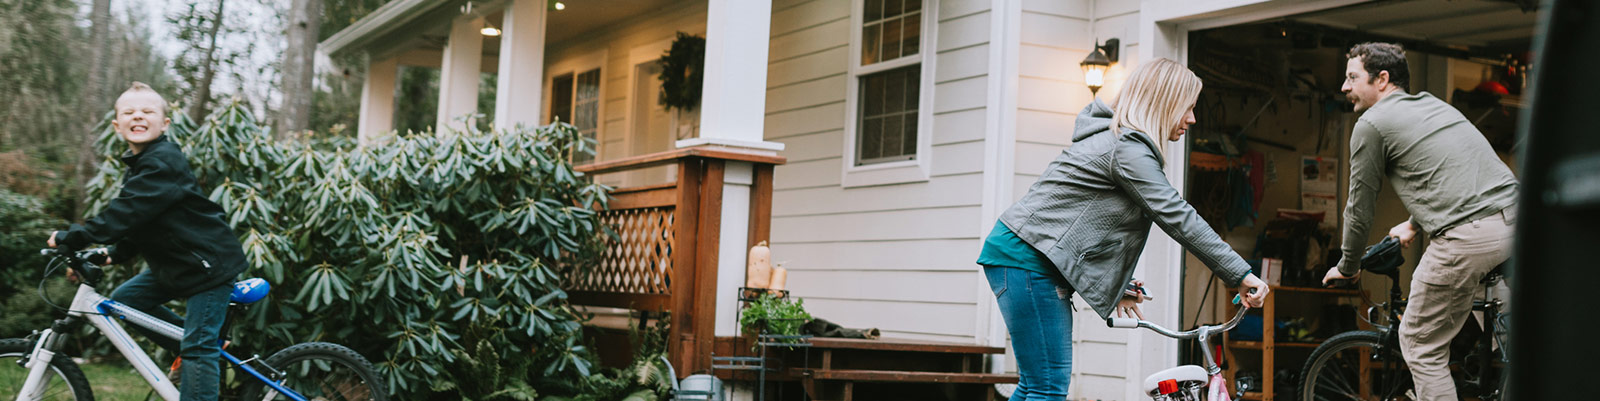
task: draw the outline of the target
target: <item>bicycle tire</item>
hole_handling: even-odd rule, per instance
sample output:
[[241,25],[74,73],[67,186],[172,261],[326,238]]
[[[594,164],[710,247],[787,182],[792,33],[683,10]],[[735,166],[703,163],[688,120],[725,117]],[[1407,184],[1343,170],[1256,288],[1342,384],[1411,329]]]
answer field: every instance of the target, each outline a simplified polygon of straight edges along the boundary
[[[64,354],[58,353],[52,360],[50,365],[58,380],[51,380],[47,385],[44,400],[53,401],[59,400],[90,401],[94,399],[91,386],[83,372],[71,358]],[[0,377],[10,378],[16,376],[18,380],[0,383],[0,398],[14,398],[21,390],[22,380],[29,371],[9,359],[25,357],[32,353],[35,342],[23,339],[2,339],[0,343],[0,369],[7,373],[0,373]],[[56,388],[61,384],[65,384],[64,388]]]
[[[1383,343],[1383,335],[1375,331],[1353,331],[1336,335],[1314,349],[1301,371],[1301,379],[1297,399],[1304,401],[1331,401],[1376,399],[1385,400],[1415,400],[1411,375],[1397,346],[1384,347],[1385,352],[1378,358],[1383,367],[1368,369],[1369,377],[1362,378],[1358,366],[1351,366],[1351,362],[1359,362],[1356,358],[1368,356]],[[1361,383],[1365,379],[1369,394],[1362,394]],[[1383,371],[1397,371],[1389,374]],[[1355,351],[1353,355],[1347,351]]]
[[[387,393],[382,379],[363,356],[346,347],[331,343],[311,342],[296,344],[277,352],[260,362],[283,374],[275,377],[273,372],[253,363],[255,369],[294,390],[314,399],[343,400],[387,401]],[[245,400],[258,401],[288,400],[289,398],[277,393],[260,381],[253,381],[244,390]],[[342,367],[346,372],[328,372]]]

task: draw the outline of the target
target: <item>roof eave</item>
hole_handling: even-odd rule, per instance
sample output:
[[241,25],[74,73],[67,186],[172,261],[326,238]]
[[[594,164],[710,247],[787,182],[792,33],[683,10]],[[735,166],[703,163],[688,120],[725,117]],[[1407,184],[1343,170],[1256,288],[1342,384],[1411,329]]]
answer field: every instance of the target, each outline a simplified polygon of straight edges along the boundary
[[451,3],[451,0],[393,0],[318,44],[319,50],[330,56],[339,56],[360,50],[369,43],[401,26],[426,14],[431,10],[441,5]]

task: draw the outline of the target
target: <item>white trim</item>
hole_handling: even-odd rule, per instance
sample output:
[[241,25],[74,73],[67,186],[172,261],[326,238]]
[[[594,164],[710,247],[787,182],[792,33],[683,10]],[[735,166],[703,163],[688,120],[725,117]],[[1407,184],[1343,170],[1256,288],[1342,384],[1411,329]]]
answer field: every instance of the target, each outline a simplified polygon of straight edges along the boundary
[[[870,66],[861,66],[861,38],[864,20],[864,0],[851,0],[850,21],[851,21],[846,92],[846,116],[843,139],[844,151],[842,157],[841,186],[845,188],[927,181],[931,174],[933,119],[937,46],[938,2],[933,0],[914,0],[923,2],[919,55],[881,62]],[[917,151],[912,160],[878,163],[856,167],[856,133],[859,122],[859,81],[861,76],[917,63],[921,65],[918,106]]]
[[737,290],[745,284],[749,241],[750,211],[754,168],[751,162],[728,161],[725,165],[721,205],[721,232],[718,239],[719,245],[714,316],[714,336],[739,336],[738,314],[740,309]]
[[401,26],[423,15],[438,3],[434,0],[394,0],[380,7],[350,26],[336,33],[318,44],[319,49],[330,55],[340,55],[363,43],[368,42]]
[[722,146],[734,148],[744,148],[761,151],[771,151],[774,156],[777,152],[785,149],[786,144],[781,142],[762,141],[758,142],[715,137],[695,137],[676,141],[674,145],[678,148],[684,148],[700,146]]
[[[1022,6],[1014,1],[996,2],[1006,8],[991,10],[991,24],[989,56],[989,101],[986,105],[985,148],[984,179],[981,219],[978,223],[979,237],[985,238],[1005,209],[1013,202],[1015,163],[1016,114],[1020,87],[1019,59],[1014,56],[1020,54]],[[991,356],[989,371],[993,373],[1005,373],[1009,364],[1007,359],[1014,357],[1014,351],[1008,346],[1008,331],[993,294],[985,278],[977,281],[976,285],[979,295],[977,337],[980,343],[1007,348],[1007,353]],[[980,276],[983,268],[979,267]]]

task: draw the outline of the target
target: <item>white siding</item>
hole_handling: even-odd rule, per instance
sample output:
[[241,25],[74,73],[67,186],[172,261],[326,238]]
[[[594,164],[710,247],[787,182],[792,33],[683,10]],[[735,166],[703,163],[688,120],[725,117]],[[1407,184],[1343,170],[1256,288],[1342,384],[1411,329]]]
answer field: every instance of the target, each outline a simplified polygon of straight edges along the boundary
[[930,176],[927,181],[845,188],[841,184],[846,123],[846,107],[852,12],[851,0],[775,1],[769,66],[765,140],[785,143],[789,163],[776,168],[772,228],[772,258],[790,270],[789,288],[813,314],[848,327],[877,327],[890,337],[971,342],[977,337],[979,292],[984,280],[974,264],[983,232],[979,232],[984,138],[989,79],[990,1],[955,0],[935,1],[924,10],[938,15],[936,43],[925,43],[923,52],[934,51],[934,87],[922,91],[933,94],[931,135]]

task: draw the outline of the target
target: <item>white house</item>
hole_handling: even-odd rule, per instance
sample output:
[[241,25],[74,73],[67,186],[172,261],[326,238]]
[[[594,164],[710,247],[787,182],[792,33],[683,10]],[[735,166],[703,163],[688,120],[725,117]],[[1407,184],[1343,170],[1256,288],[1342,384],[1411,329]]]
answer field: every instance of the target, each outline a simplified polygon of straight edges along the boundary
[[[1098,42],[1119,39],[1118,57],[1098,94],[1110,98],[1139,61],[1163,57],[1188,64],[1190,32],[1361,5],[1369,0],[547,0],[427,1],[395,0],[320,45],[324,53],[366,53],[370,60],[359,129],[363,137],[392,130],[397,65],[442,68],[438,123],[442,127],[475,110],[480,72],[497,74],[495,124],[543,124],[560,115],[597,139],[599,163],[681,148],[706,147],[785,156],[773,177],[770,226],[773,259],[790,270],[788,288],[815,314],[847,326],[880,328],[886,337],[1005,345],[1006,331],[976,260],[981,242],[1001,212],[1022,194],[1069,141],[1075,114],[1093,99],[1079,64]],[[1093,313],[1082,307],[1075,324],[1074,399],[1146,399],[1138,387],[1143,376],[1178,364],[1178,342],[1146,332],[1107,329]],[[680,31],[706,37],[704,98],[697,113],[670,113],[658,106],[658,59]],[[1146,318],[1177,327],[1184,293],[1185,265],[1202,284],[1206,270],[1186,259],[1176,243],[1155,229],[1137,274],[1158,298],[1144,308]],[[735,288],[743,284],[744,247],[728,246],[719,251],[715,334],[734,335]],[[724,244],[743,245],[749,212],[737,201],[723,204]],[[1180,141],[1167,148],[1167,176],[1181,189],[1188,174],[1188,146]],[[606,182],[629,187],[667,180],[675,173],[664,168],[603,177]],[[729,182],[729,191],[750,194],[750,186]],[[497,38],[480,33],[486,25],[501,30]]]

